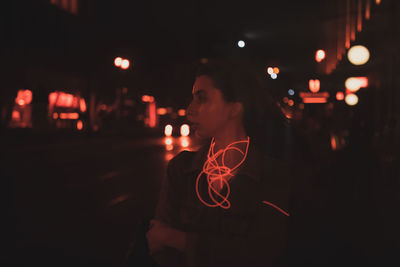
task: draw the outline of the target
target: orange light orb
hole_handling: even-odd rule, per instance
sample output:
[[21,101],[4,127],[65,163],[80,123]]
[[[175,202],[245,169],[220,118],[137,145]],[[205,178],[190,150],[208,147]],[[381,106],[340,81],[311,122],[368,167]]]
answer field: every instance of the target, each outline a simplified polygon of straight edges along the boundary
[[315,59],[318,63],[325,59],[326,55],[326,54],[324,50],[320,49],[321,50],[317,50],[315,57]]
[[78,130],[82,130],[83,128],[83,122],[80,120],[78,120],[77,123],[77,128]]
[[344,100],[344,93],[340,91],[336,93],[336,98],[339,102],[340,101]]

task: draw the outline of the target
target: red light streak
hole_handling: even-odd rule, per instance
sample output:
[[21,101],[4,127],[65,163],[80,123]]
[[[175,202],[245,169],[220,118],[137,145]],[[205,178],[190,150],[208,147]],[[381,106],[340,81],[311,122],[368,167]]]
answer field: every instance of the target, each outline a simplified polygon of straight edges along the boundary
[[[230,193],[230,189],[228,181],[233,175],[233,171],[235,170],[243,163],[247,156],[249,144],[249,136],[247,140],[234,142],[229,145],[224,149],[219,150],[217,153],[214,153],[214,149],[215,143],[214,138],[212,139],[206,162],[204,164],[202,172],[198,176],[196,182],[196,192],[199,199],[202,203],[209,207],[220,207],[225,209],[229,209],[231,205],[228,199]],[[240,152],[243,156],[242,160],[238,164],[232,168],[225,166],[225,153],[229,150],[236,150]],[[215,203],[207,203],[201,196],[199,192],[199,182],[202,174],[207,174],[208,189],[208,193],[211,199]],[[246,151],[244,152],[238,148],[233,146],[241,143],[246,144]],[[220,194],[219,190],[225,185],[227,189],[225,196]],[[222,156],[222,166],[219,166],[217,159]],[[219,198],[222,200],[219,201],[215,198]]]
[[358,5],[357,22],[357,31],[360,32],[362,31],[362,0],[358,0]]
[[290,214],[286,212],[277,206],[273,204],[272,203],[267,201],[263,201],[262,203],[269,205],[273,207],[282,213],[287,216],[290,216]]
[[87,109],[85,100],[82,98],[80,100],[80,108],[81,112],[86,112],[86,108]]
[[370,19],[370,13],[371,15],[370,10],[371,6],[370,5],[370,0],[367,0],[365,10],[365,19],[368,20]]
[[151,102],[150,104],[149,102],[149,127],[154,128],[156,125],[157,120],[156,115],[156,104],[155,102]]

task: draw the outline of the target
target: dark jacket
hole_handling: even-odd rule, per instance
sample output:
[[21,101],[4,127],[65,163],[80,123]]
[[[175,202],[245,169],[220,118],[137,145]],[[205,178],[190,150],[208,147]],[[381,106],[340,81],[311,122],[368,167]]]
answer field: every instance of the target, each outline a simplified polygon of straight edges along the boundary
[[[262,154],[250,144],[247,157],[235,177],[229,181],[231,191],[229,198],[231,205],[229,209],[207,207],[198,199],[195,188],[197,176],[201,172],[208,153],[208,147],[203,147],[196,152],[183,151],[173,158],[168,165],[167,178],[161,190],[158,204],[156,209],[155,218],[183,231],[188,234],[186,252],[179,252],[171,248],[158,253],[154,257],[161,266],[194,266],[198,267],[225,266],[272,266],[279,258],[283,252],[287,235],[288,217],[277,209],[262,202],[267,201],[290,213],[289,208],[289,197],[291,185],[290,172],[288,166],[282,162]],[[199,185],[201,195],[207,195],[207,184],[206,179],[202,179]]]

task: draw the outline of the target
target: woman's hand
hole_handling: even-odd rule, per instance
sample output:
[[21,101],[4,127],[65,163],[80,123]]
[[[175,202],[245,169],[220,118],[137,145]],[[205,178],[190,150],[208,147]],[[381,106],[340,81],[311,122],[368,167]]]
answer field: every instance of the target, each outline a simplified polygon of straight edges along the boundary
[[177,249],[183,251],[185,247],[186,237],[186,233],[172,228],[166,224],[160,221],[156,220],[150,220],[150,228],[146,235],[150,252],[151,255],[156,252],[161,250],[166,247],[172,247]]

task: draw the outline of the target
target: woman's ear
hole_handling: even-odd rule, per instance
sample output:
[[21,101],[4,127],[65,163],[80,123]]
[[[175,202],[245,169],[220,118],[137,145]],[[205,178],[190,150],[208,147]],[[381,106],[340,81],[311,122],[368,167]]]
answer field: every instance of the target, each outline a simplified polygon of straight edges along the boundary
[[241,117],[243,113],[243,104],[240,102],[236,102],[232,103],[232,113],[231,113],[233,118],[236,117]]

